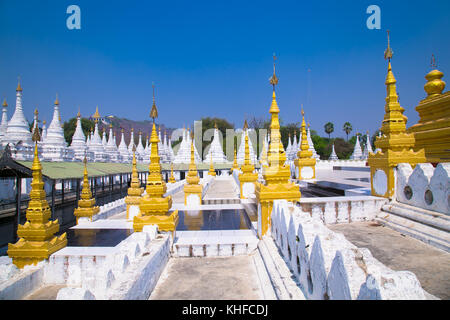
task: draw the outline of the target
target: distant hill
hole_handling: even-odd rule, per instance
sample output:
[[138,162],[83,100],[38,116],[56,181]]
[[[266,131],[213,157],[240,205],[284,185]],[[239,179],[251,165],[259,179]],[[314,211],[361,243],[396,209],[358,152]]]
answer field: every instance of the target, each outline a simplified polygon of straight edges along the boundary
[[[104,127],[106,131],[109,135],[109,125],[112,124],[113,131],[116,136],[116,141],[119,145],[121,136],[121,129],[124,128],[124,136],[126,144],[128,145],[130,140],[130,134],[132,127],[134,130],[134,135],[136,145],[138,142],[139,131],[141,131],[143,140],[145,140],[147,135],[150,137],[152,129],[152,120],[137,121],[124,118],[120,118],[113,116],[106,116],[103,121],[99,123],[99,130],[102,131]],[[169,138],[171,134],[175,129],[171,128],[168,128],[163,124],[156,123],[156,130],[160,127],[161,131],[161,138],[163,138],[165,129]]]

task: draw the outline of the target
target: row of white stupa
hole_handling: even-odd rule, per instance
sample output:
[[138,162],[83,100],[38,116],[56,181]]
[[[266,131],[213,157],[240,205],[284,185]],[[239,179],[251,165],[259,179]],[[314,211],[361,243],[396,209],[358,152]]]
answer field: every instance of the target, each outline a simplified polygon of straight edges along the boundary
[[[52,120],[47,130],[44,120],[40,142],[37,144],[42,161],[82,161],[85,154],[90,162],[131,162],[133,149],[135,149],[137,160],[146,163],[150,162],[151,145],[147,137],[145,147],[143,146],[140,132],[138,145],[134,145],[134,133],[131,129],[130,143],[126,146],[123,129],[121,135],[121,140],[118,146],[111,125],[108,140],[104,131],[102,139],[99,134],[98,121],[96,121],[94,132],[90,133],[86,139],[81,126],[81,116],[78,112],[76,129],[69,147],[65,141],[63,129],[61,124],[58,98],[54,105],[54,112]],[[33,160],[34,145],[28,123],[23,113],[22,100],[22,89],[19,82],[16,92],[16,107],[12,118],[8,121],[6,100],[3,104],[2,117],[0,125],[0,142],[4,148],[8,144],[11,149],[13,157],[18,160]],[[190,152],[192,140],[188,130],[183,129],[182,139],[176,156],[170,142],[165,133],[162,141],[160,130],[158,148],[162,163],[190,163]],[[223,151],[219,136],[219,130],[215,128],[213,140],[203,162],[224,163],[230,163]],[[368,134],[364,153],[361,149],[358,136],[353,154],[350,159],[358,160],[367,159],[368,153],[372,151]],[[292,142],[290,136],[286,151],[287,161],[295,160],[300,147],[301,135],[298,141],[295,134]],[[245,148],[244,137],[243,135],[237,154],[238,165],[244,163]],[[315,159],[321,159],[314,148],[309,127],[307,133],[307,141]],[[263,147],[258,160],[264,159],[267,153],[270,138],[266,136],[263,142]],[[254,164],[258,161],[249,138],[250,160]],[[196,164],[202,162],[194,143],[195,157]],[[329,160],[338,160],[333,147]],[[37,126],[37,109],[34,118],[33,128]],[[243,134],[248,134],[249,130],[245,129]]]

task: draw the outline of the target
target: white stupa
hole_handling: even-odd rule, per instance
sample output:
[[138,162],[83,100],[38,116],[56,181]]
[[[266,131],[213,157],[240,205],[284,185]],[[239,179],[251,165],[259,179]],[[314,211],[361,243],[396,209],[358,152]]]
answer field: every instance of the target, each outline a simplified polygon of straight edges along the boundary
[[144,157],[144,147],[142,143],[142,133],[143,132],[139,131],[138,141],[138,145],[137,145],[135,153],[138,161],[142,161]]
[[336,154],[335,152],[335,148],[333,143],[332,147],[332,151],[330,155],[328,160],[339,160],[339,159]]
[[5,146],[9,144],[11,149],[13,158],[20,160],[32,160],[34,156],[34,144],[32,140],[32,135],[30,131],[28,123],[24,115],[22,105],[22,89],[19,81],[16,91],[16,106],[15,111],[11,119],[9,120],[7,129],[6,134],[2,140],[2,145]]
[[77,123],[75,131],[72,137],[72,141],[70,147],[69,147],[74,153],[74,159],[79,161],[83,161],[85,154],[88,161],[93,161],[93,156],[92,152],[87,152],[87,146],[85,141],[86,139],[82,129],[81,122],[81,116],[80,112],[78,112],[77,117]]
[[356,142],[355,145],[354,150],[351,156],[350,157],[351,160],[361,160],[363,155],[362,156],[362,152],[359,140],[359,135],[357,134]]
[[107,142],[106,131],[105,127],[103,127],[102,132],[102,144],[106,151]]
[[[379,148],[376,148],[374,152],[375,153],[376,153],[383,151]],[[382,134],[380,130],[378,136],[379,137],[381,137]]]
[[135,147],[134,132],[134,128],[131,128],[130,139],[130,141],[128,145],[128,152],[131,156],[133,153],[133,147]]
[[288,144],[285,151],[286,157],[286,159],[287,161],[292,160],[292,150],[293,146],[291,142],[291,136],[289,132],[288,139]]
[[125,142],[124,135],[124,130],[122,127],[121,132],[121,139],[120,143],[118,147],[118,151],[120,156],[121,162],[126,163],[130,162],[132,158],[132,155],[129,154],[127,146]]
[[268,165],[267,160],[269,144],[269,140],[268,135],[267,133],[263,141],[263,146],[261,152],[259,156],[259,162],[264,165]]
[[312,157],[316,159],[320,160],[320,156],[317,153],[314,147],[314,145],[312,141],[309,125],[309,122],[308,124],[307,135],[307,139],[309,147],[309,150],[313,152],[313,156]]
[[89,150],[90,151],[94,153],[94,162],[107,162],[109,158],[103,146],[102,141],[99,134],[98,123],[98,119],[95,119],[95,128],[88,148]]
[[8,123],[7,106],[8,106],[6,100],[7,99],[5,99],[2,105],[2,117],[0,125],[0,144],[7,132]]
[[371,145],[370,140],[369,132],[367,130],[366,139],[366,145],[364,149],[363,155],[363,159],[367,160],[369,155],[369,153],[373,153],[373,150]]
[[[174,160],[173,159],[173,163],[177,163],[179,164],[183,163],[188,164],[190,163],[190,153],[191,145],[192,141],[189,135],[189,130],[183,129],[182,141],[181,142],[178,150]],[[194,155],[195,163],[202,163],[201,158],[200,158],[196,149],[195,142],[194,144]]]
[[249,138],[248,139],[249,150],[250,154],[250,161],[252,165],[256,164],[257,160],[251,140],[249,135],[248,135],[248,131],[249,131],[247,122],[245,119],[244,125],[243,132],[241,135],[241,140],[239,148],[237,154],[237,163],[240,165],[244,164],[245,156],[245,136],[246,134]]
[[220,143],[219,131],[216,124],[215,125],[213,139],[209,147],[208,153],[206,154],[205,158],[204,163],[210,163],[212,158],[212,163],[228,163],[227,159],[223,151],[221,141]]
[[54,104],[54,111],[52,120],[47,130],[46,136],[43,140],[41,145],[42,147],[42,157],[44,161],[51,161],[55,162],[68,161],[73,161],[74,155],[74,151],[68,147],[64,137],[64,132],[60,120],[59,101],[57,97]]
[[[113,132],[112,126],[110,123],[109,134],[109,138],[105,148],[105,152],[108,154],[109,158],[109,162],[119,162],[120,158],[119,152],[116,144],[115,139]],[[106,133],[104,133],[104,136],[106,136]]]
[[149,142],[149,137],[147,134],[146,139],[146,145],[144,149],[143,162],[147,164],[150,163],[151,148],[151,144]]
[[300,141],[297,141],[296,130],[294,132],[294,137],[292,145],[292,154],[291,156],[294,161],[297,157],[297,152],[299,151],[300,147]]

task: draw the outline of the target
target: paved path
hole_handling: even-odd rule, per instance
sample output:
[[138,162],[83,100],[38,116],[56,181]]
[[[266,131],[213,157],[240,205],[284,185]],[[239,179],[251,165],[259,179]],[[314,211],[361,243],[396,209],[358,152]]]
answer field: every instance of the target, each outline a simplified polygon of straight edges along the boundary
[[424,289],[431,294],[441,299],[450,299],[450,254],[444,251],[431,246],[411,237],[402,234],[387,227],[382,226],[375,222],[356,222],[348,224],[328,225],[326,226],[334,231],[343,233],[347,239],[357,246],[368,248],[375,258],[390,268],[397,271],[407,270],[412,272],[416,275]]
[[236,256],[232,257],[196,258],[170,258],[170,259],[149,300],[249,300],[259,300],[263,298],[263,294],[260,288],[257,272],[254,264],[252,256]]
[[214,179],[216,180],[211,181],[208,189],[206,192],[204,199],[215,199],[219,198],[224,199],[237,199],[238,197],[234,190],[234,182],[230,180],[220,180]]

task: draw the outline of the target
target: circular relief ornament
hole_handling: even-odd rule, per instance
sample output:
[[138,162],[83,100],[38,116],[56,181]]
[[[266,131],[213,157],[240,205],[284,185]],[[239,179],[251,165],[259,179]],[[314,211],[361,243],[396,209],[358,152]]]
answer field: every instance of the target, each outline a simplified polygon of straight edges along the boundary
[[376,170],[375,174],[373,176],[373,187],[376,194],[380,195],[384,195],[387,191],[387,177],[384,171],[382,170]]

